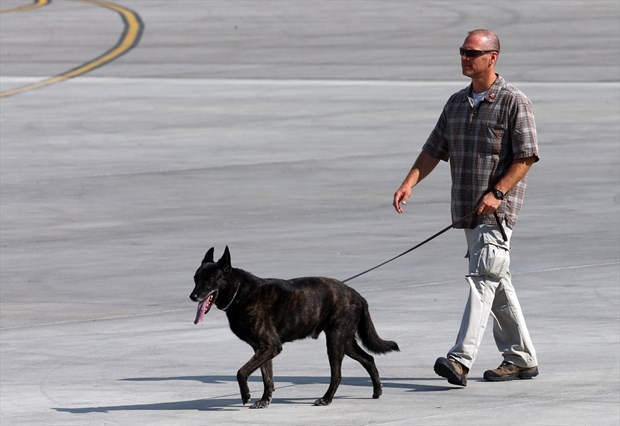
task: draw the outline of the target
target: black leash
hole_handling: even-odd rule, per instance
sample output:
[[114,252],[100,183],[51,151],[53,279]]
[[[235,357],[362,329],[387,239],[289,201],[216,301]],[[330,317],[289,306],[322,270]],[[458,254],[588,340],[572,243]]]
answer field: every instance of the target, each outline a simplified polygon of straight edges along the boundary
[[416,245],[396,256],[384,262],[362,272],[348,278],[341,282],[347,282],[363,275],[389,263],[397,259],[427,243],[451,229],[457,224],[464,220],[473,215],[476,211],[475,210],[464,216],[430,237],[420,243]]
[[[475,214],[477,210],[473,210],[473,211],[455,221],[448,226],[443,229],[420,243],[416,245],[396,256],[384,262],[362,272],[348,278],[341,282],[347,282],[354,279],[366,274],[387,264],[407,254],[423,245],[427,243],[451,229],[456,225],[466,219]],[[504,242],[508,240],[502,224],[500,219],[496,212],[494,214],[497,223],[500,229]]]
[[496,211],[493,213],[498,226],[502,236],[505,242],[509,241],[508,240],[507,234],[505,232],[502,222],[499,217],[497,213],[497,211]]

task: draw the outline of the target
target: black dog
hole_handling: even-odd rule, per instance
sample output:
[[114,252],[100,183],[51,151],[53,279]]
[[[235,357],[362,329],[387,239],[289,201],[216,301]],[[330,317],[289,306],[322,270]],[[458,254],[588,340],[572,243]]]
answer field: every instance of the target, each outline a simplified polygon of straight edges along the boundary
[[356,334],[367,349],[378,354],[400,350],[395,342],[382,340],[377,334],[369,313],[367,301],[357,292],[338,280],[318,277],[305,277],[288,280],[259,278],[243,270],[231,267],[230,254],[227,246],[224,253],[217,263],[213,259],[214,248],[210,248],[194,276],[195,287],[190,296],[191,300],[199,302],[195,323],[199,323],[214,304],[226,312],[231,330],[254,349],[255,354],[237,373],[242,402],[246,403],[251,399],[247,381],[249,376],[260,367],[265,388],[261,400],[254,403],[250,408],[264,408],[269,405],[274,389],[272,359],[281,352],[283,343],[309,337],[316,339],[323,330],[326,335],[327,349],[331,371],[330,386],[323,397],[315,401],[315,405],[329,405],[341,381],[341,364],[345,354],[360,363],[369,374],[373,385],[373,398],[379,398],[382,392],[379,375],[373,357],[364,351],[356,341]]

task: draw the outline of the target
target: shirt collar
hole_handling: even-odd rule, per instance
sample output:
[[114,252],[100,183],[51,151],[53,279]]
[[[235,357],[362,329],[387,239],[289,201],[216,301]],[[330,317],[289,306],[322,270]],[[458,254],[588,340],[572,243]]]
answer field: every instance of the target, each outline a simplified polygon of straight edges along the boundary
[[[505,83],[504,79],[498,74],[496,74],[497,78],[491,87],[487,91],[486,95],[484,99],[490,102],[495,102],[501,90]],[[464,92],[464,96],[462,101],[468,101],[468,99],[472,97],[472,84],[470,84]]]
[[489,89],[486,94],[485,99],[490,102],[494,102],[497,98],[499,95],[499,93],[504,85],[504,79],[498,74],[496,74],[497,78],[493,84]]

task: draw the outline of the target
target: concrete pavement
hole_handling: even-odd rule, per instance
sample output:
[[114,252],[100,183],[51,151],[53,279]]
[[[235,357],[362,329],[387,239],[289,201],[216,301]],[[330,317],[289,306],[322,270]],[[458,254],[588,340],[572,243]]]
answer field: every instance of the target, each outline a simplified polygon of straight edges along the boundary
[[[222,1],[123,1],[115,4],[137,13],[143,26],[139,43],[109,63],[73,79],[0,99],[0,344],[0,425],[394,424],[444,425],[448,424],[617,425],[620,418],[620,121],[620,5],[611,1],[540,2]],[[189,299],[193,273],[208,247],[215,246],[217,257],[228,244],[234,265],[262,276],[324,275],[344,279],[398,254],[449,224],[449,175],[444,164],[419,187],[402,217],[392,212],[391,199],[451,93],[468,83],[459,73],[457,49],[468,30],[485,26],[500,33],[502,45],[499,73],[519,86],[534,102],[542,160],[532,168],[525,208],[513,235],[513,276],[540,359],[540,376],[533,380],[498,384],[482,382],[482,372],[502,361],[488,330],[467,388],[459,390],[433,374],[432,363],[452,345],[465,301],[464,235],[453,230],[413,253],[349,283],[367,298],[380,336],[399,342],[401,353],[377,357],[385,395],[372,401],[370,380],[356,362],[345,361],[341,388],[329,408],[310,405],[328,387],[329,371],[323,338],[287,344],[274,362],[276,393],[268,410],[249,410],[241,404],[234,374],[251,355],[251,349],[232,334],[222,312],[213,310],[198,327],[193,325],[195,306]],[[96,2],[56,1],[34,9],[0,14],[0,91],[4,92],[82,66],[113,48],[128,27],[119,12]],[[254,397],[260,396],[260,375],[250,381]],[[31,2],[0,2],[0,9],[8,10]]]

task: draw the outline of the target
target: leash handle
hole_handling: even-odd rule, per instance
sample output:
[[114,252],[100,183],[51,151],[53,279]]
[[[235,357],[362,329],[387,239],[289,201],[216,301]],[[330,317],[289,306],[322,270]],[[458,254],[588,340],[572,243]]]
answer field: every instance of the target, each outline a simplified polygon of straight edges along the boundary
[[493,213],[498,226],[500,230],[502,236],[505,242],[509,241],[508,240],[508,238],[504,228],[502,222],[497,213],[497,211],[496,211]]
[[[501,220],[496,209],[493,213],[494,217],[504,240],[506,243],[508,240],[508,238],[504,228]],[[492,189],[488,189],[483,195],[483,196],[487,194],[492,191]],[[482,199],[482,198],[483,197],[479,198]]]
[[[474,209],[473,211],[455,221],[440,231],[418,244],[398,255],[382,263],[364,271],[348,278],[342,281],[344,283],[354,279],[361,276],[397,259],[427,243],[446,232],[452,228],[457,224],[471,216],[477,212]],[[500,228],[504,237],[505,235],[503,229],[500,224]]]

